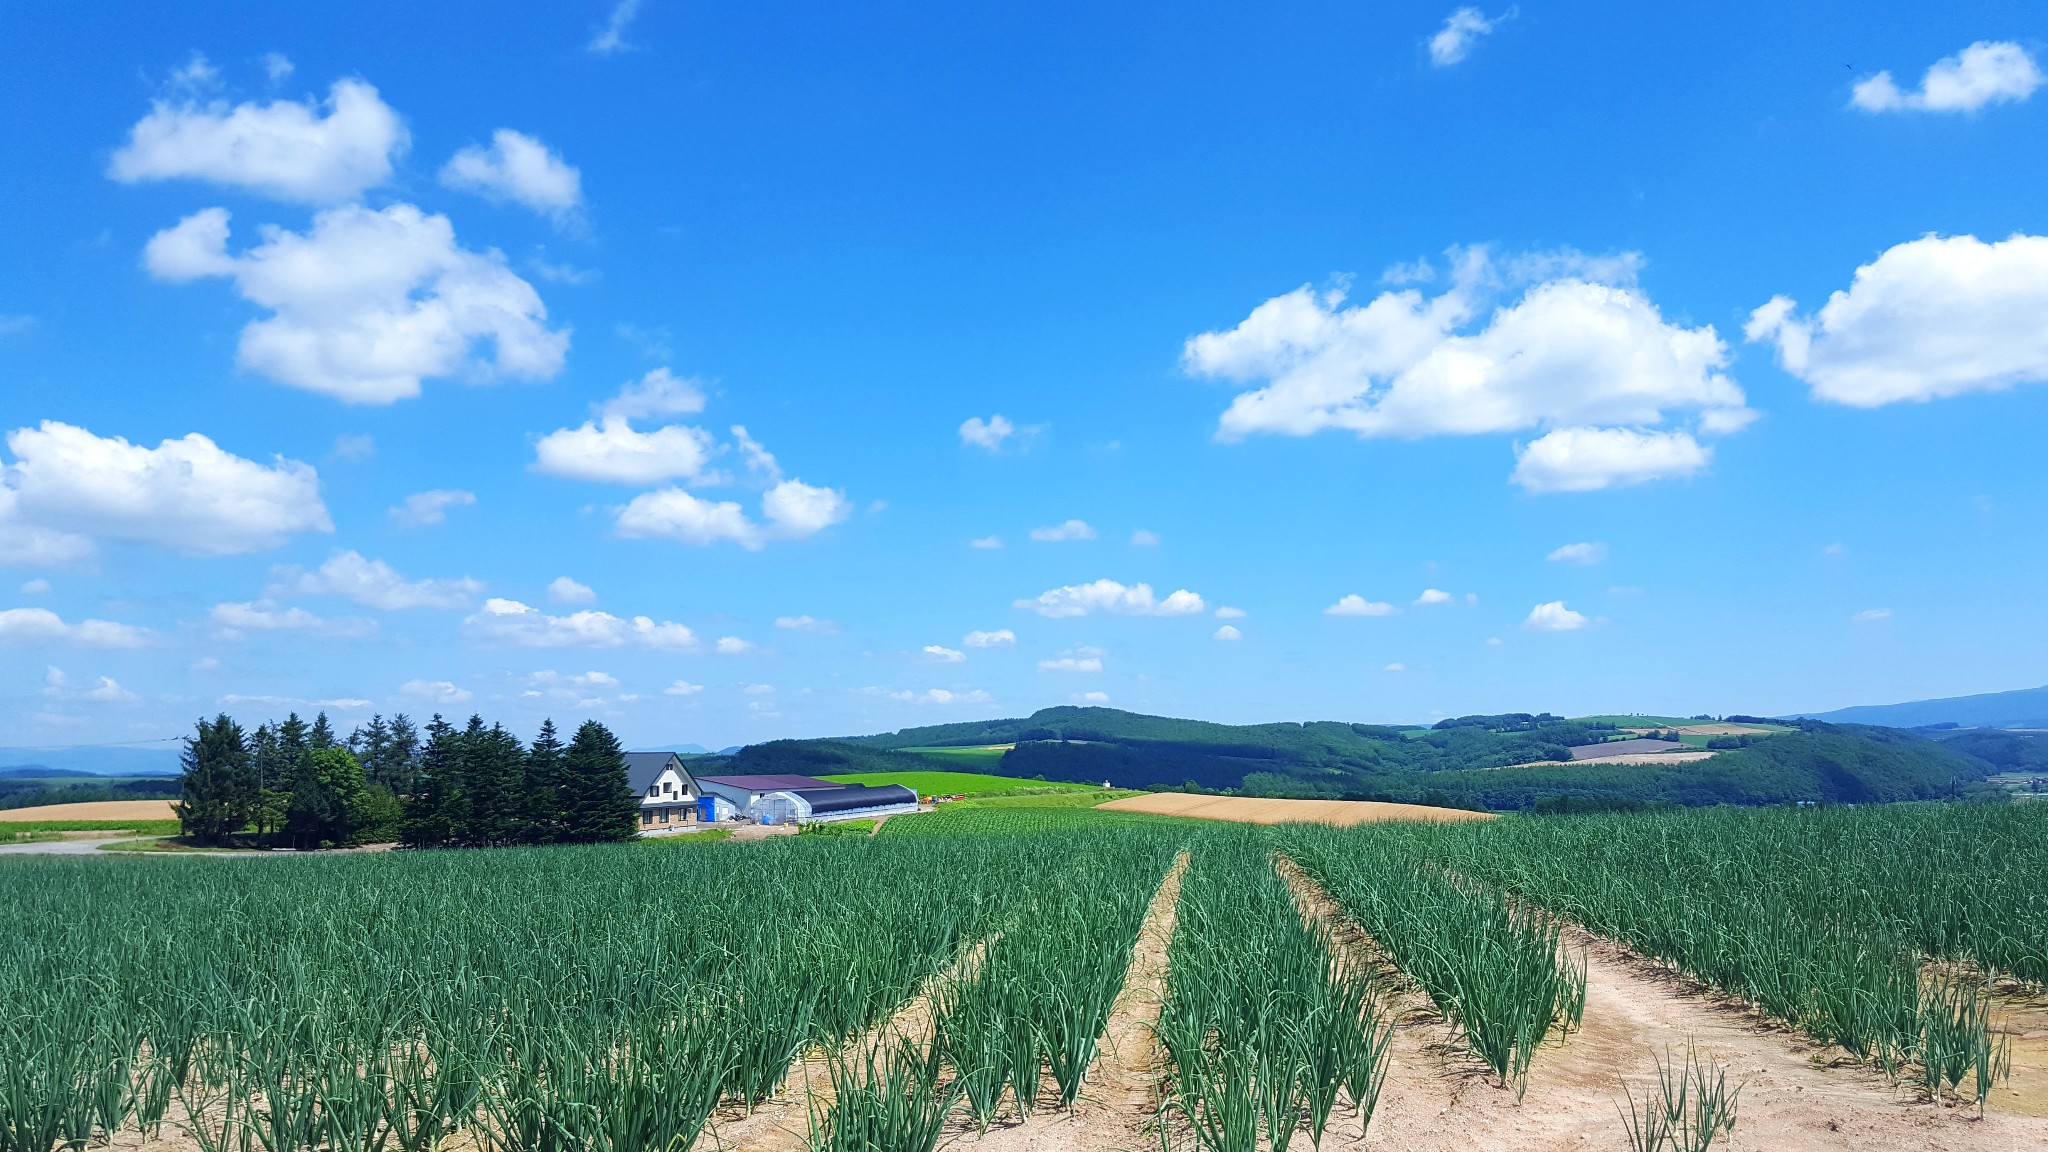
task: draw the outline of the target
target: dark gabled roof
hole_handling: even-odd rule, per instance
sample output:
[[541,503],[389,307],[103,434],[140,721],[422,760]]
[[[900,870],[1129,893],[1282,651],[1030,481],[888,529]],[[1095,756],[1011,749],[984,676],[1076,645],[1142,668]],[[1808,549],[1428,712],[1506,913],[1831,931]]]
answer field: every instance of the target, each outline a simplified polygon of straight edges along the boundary
[[647,791],[666,769],[673,767],[687,786],[693,778],[678,755],[672,752],[628,752],[623,754],[626,767],[629,786],[636,796],[644,797]]
[[832,782],[806,776],[790,774],[765,774],[761,775],[726,775],[697,777],[700,783],[712,783],[752,792],[789,791],[812,789],[835,789],[843,786]]
[[905,804],[916,804],[918,797],[916,792],[902,785],[871,786],[852,784],[816,789],[790,790],[808,804],[813,814],[843,812]]

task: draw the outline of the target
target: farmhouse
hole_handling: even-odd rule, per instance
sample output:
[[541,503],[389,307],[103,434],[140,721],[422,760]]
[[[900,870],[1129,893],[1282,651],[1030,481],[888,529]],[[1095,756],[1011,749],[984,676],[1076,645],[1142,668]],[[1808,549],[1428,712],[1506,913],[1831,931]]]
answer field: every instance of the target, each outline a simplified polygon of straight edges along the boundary
[[640,802],[640,825],[643,831],[694,823],[697,819],[699,801],[704,793],[679,756],[672,752],[629,752],[624,754],[629,785]]
[[803,823],[870,817],[917,810],[917,794],[902,785],[874,786],[838,783],[795,774],[703,776],[697,782],[707,800],[714,805],[729,804],[734,814],[754,818],[766,823]]

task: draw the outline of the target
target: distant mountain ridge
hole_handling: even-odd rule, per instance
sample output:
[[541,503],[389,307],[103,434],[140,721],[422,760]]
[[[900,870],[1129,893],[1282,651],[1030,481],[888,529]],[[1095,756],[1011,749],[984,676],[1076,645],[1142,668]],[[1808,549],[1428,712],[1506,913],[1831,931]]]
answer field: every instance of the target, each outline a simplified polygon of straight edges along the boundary
[[0,770],[22,767],[40,769],[42,775],[69,775],[75,772],[91,776],[133,777],[138,776],[174,776],[179,774],[182,743],[166,741],[162,747],[116,746],[24,747],[0,747]]
[[1945,724],[1974,728],[2048,728],[2048,686],[2036,688],[1880,705],[1853,706],[1826,712],[1793,714],[1790,718],[1814,719],[1829,722],[1911,728]]

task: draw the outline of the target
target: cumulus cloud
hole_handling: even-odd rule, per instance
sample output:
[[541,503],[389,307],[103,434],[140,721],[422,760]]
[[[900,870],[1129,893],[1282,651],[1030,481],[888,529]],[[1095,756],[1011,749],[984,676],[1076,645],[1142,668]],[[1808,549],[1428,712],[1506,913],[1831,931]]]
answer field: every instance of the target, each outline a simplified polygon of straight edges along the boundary
[[1218,627],[1213,634],[1213,639],[1220,641],[1235,641],[1243,639],[1241,630],[1232,625],[1226,624]]
[[1162,543],[1161,537],[1155,532],[1143,529],[1134,530],[1130,539],[1131,546],[1138,547],[1156,547]]
[[801,615],[777,617],[774,623],[774,627],[783,630],[831,634],[839,631],[838,625],[832,621],[818,619],[806,614]]
[[2041,69],[2020,44],[2004,41],[1979,41],[1929,67],[1916,91],[1901,91],[1888,70],[1880,72],[1857,83],[1853,89],[1851,105],[1868,112],[1972,112],[1990,104],[2024,102],[2045,81]]
[[1405,672],[1406,668],[1405,664],[1398,662],[1394,662],[1383,665],[1383,671],[1390,673],[1398,673]]
[[851,516],[851,505],[840,491],[788,479],[777,483],[762,496],[762,509],[770,525],[769,534],[790,538],[798,538],[811,535]]
[[317,569],[306,573],[291,569],[278,569],[275,583],[265,592],[272,596],[297,595],[328,595],[344,597],[365,607],[388,611],[428,608],[450,609],[467,607],[483,590],[483,583],[470,578],[407,580],[383,560],[371,560],[352,550],[338,551]]
[[1207,608],[1201,596],[1187,589],[1176,590],[1162,599],[1156,598],[1153,588],[1145,582],[1128,586],[1108,578],[1085,584],[1062,586],[1042,593],[1034,599],[1020,599],[1014,602],[1014,607],[1032,610],[1048,618],[1080,617],[1095,613],[1141,616],[1179,616],[1203,613]]
[[451,705],[466,702],[472,698],[472,692],[459,687],[449,680],[431,681],[421,679],[415,679],[402,684],[398,690],[400,694],[438,705]]
[[1081,646],[1064,652],[1057,658],[1040,660],[1037,667],[1042,671],[1089,673],[1101,672],[1103,665],[1102,657],[1107,654],[1101,649],[1089,646]]
[[1004,441],[1016,431],[1012,422],[1000,414],[995,414],[985,420],[980,417],[970,417],[959,426],[958,435],[963,444],[979,447],[991,452],[998,451]]
[[964,636],[962,641],[963,647],[981,649],[1015,646],[1017,640],[1015,633],[1010,629],[999,629],[991,631],[977,630],[971,631]]
[[1032,540],[1040,542],[1059,542],[1097,539],[1097,531],[1084,521],[1077,519],[1069,519],[1058,525],[1037,527],[1031,530],[1029,534]]
[[475,493],[465,490],[450,490],[444,489],[418,492],[407,496],[401,504],[388,510],[388,514],[401,525],[411,527],[440,525],[446,522],[448,508],[472,506],[476,503]]
[[583,203],[579,171],[537,139],[512,129],[497,129],[488,148],[473,145],[459,150],[442,169],[438,178],[445,187],[474,192],[494,201],[515,203],[552,218],[559,225],[573,220]]
[[753,652],[757,647],[751,642],[733,635],[718,638],[715,645],[715,651],[720,655],[743,655]]
[[[244,367],[289,385],[355,403],[383,404],[418,395],[423,377],[548,379],[562,368],[570,334],[546,327],[547,311],[534,287],[508,269],[501,254],[462,249],[446,216],[428,214],[408,203],[378,210],[352,204],[319,212],[306,234],[266,225],[262,243],[238,256],[228,253],[229,213],[223,208],[204,209],[152,237],[145,250],[145,266],[159,279],[178,282],[208,277],[229,277],[244,298],[272,313],[242,329],[237,360]],[[488,358],[473,354],[482,345],[491,349]]]
[[1002,549],[1004,545],[1000,537],[995,535],[990,535],[969,541],[969,546],[976,549],[989,550]]
[[646,373],[640,380],[627,383],[616,396],[602,403],[598,409],[600,415],[625,419],[641,419],[661,416],[694,414],[703,411],[706,401],[701,384],[696,380],[677,377],[666,367],[657,367]]
[[1214,610],[1214,617],[1221,619],[1244,619],[1248,614],[1245,610],[1231,606],[1220,606]]
[[703,471],[713,452],[713,437],[703,429],[685,425],[667,425],[643,432],[633,428],[624,416],[608,415],[596,422],[587,421],[577,428],[557,429],[536,441],[536,471],[567,478],[634,485],[657,483],[676,478],[694,478]]
[[1428,48],[1431,61],[1436,67],[1446,67],[1463,61],[1479,38],[1489,34],[1502,22],[1516,16],[1516,9],[1511,7],[1499,17],[1488,19],[1480,9],[1472,7],[1460,7],[1447,16],[1444,26],[1429,39]]
[[241,188],[279,200],[327,205],[353,199],[390,178],[393,156],[404,153],[410,140],[401,120],[368,82],[346,79],[334,83],[324,104],[278,101],[265,104],[159,100],[131,130],[127,143],[114,153],[107,175],[123,183],[179,179],[198,179]]
[[631,538],[665,538],[702,546],[728,540],[748,550],[759,550],[770,540],[804,538],[851,516],[851,506],[842,493],[791,479],[776,484],[763,494],[762,505],[767,524],[753,522],[737,502],[702,499],[680,488],[670,487],[639,495],[618,512],[615,523],[620,535]]
[[41,608],[0,609],[0,644],[67,644],[78,647],[102,649],[125,649],[142,647],[150,638],[150,632],[142,628],[99,619],[84,619],[75,624],[68,623],[55,613]]
[[488,598],[480,611],[463,620],[465,634],[474,642],[525,648],[639,648],[658,651],[684,651],[697,647],[696,635],[687,626],[669,621],[658,622],[647,616],[623,618],[601,611],[583,610],[561,616],[550,615],[523,603],[509,599]]
[[683,697],[696,695],[704,691],[704,685],[694,684],[685,680],[676,680],[663,690],[664,695]]
[[557,603],[588,603],[596,601],[596,594],[592,588],[566,576],[559,576],[546,587],[550,601]]
[[1110,701],[1110,697],[1106,692],[1098,691],[1090,691],[1078,694],[1072,698],[1075,702],[1093,705],[1107,705]]
[[1633,485],[1659,479],[1691,476],[1708,466],[1713,450],[1700,444],[1690,433],[1679,431],[1641,431],[1633,429],[1580,427],[1556,430],[1517,450],[1517,465],[1511,480],[1532,493],[1579,492]]
[[931,662],[944,663],[957,663],[966,661],[966,654],[962,651],[934,644],[923,646],[922,655]]
[[591,39],[585,46],[586,52],[603,56],[629,50],[633,47],[625,39],[625,32],[636,17],[641,6],[642,0],[617,0],[604,23],[595,30]]
[[199,433],[164,441],[152,449],[51,420],[35,427],[14,430],[6,438],[13,460],[0,465],[0,561],[62,564],[91,554],[93,536],[155,545],[192,555],[232,555],[277,547],[290,533],[334,530],[319,494],[318,475],[310,465],[277,457],[269,466],[230,454]]
[[1418,606],[1446,604],[1453,602],[1454,598],[1451,594],[1443,590],[1432,588],[1424,590],[1413,603]]
[[1749,340],[1774,342],[1780,365],[1809,386],[1815,398],[1865,409],[1902,401],[1922,401],[2048,380],[2048,280],[2048,237],[2019,234],[1988,244],[1970,235],[1944,238],[1931,235],[1896,245],[1856,270],[1848,291],[1836,291],[1813,318],[1798,317],[1792,299],[1779,295],[1754,311],[1744,331]]
[[19,590],[22,595],[46,595],[53,589],[51,583],[48,579],[37,578],[26,581],[20,586]]
[[326,618],[299,607],[284,607],[269,599],[253,601],[220,603],[213,606],[208,617],[224,639],[239,639],[249,632],[293,632],[311,635],[350,638],[371,635],[377,627],[374,621],[356,618]]
[[1576,542],[1563,545],[1550,552],[1546,558],[1549,562],[1583,565],[1591,565],[1603,562],[1607,559],[1609,551],[1607,544],[1596,542]]
[[1533,607],[1523,624],[1524,628],[1540,631],[1571,631],[1586,627],[1590,622],[1586,616],[1568,608],[1562,600],[1541,603]]
[[[1363,438],[1504,434],[1529,430],[1646,429],[1692,412],[1702,432],[1725,433],[1749,420],[1744,393],[1723,371],[1730,351],[1711,326],[1689,328],[1667,322],[1634,282],[1638,257],[1595,259],[1567,251],[1500,262],[1479,249],[1454,253],[1454,283],[1435,297],[1413,288],[1384,291],[1364,305],[1346,306],[1344,291],[1302,288],[1262,304],[1234,329],[1198,334],[1184,348],[1184,365],[1191,374],[1260,385],[1237,395],[1220,420],[1217,438],[1232,442],[1253,434],[1308,435],[1327,428],[1346,429]],[[1523,284],[1528,287],[1499,308],[1492,303]]]
[[1355,594],[1347,594],[1323,610],[1325,615],[1353,617],[1382,617],[1394,614],[1399,611],[1391,603],[1365,600],[1362,596]]
[[137,700],[136,694],[121,687],[113,678],[104,675],[96,678],[95,686],[85,693],[86,698],[98,702],[125,702]]
[[890,698],[905,703],[940,705],[966,703],[985,703],[991,699],[988,693],[978,689],[961,692],[944,689],[934,688],[921,693],[906,690],[890,693]]

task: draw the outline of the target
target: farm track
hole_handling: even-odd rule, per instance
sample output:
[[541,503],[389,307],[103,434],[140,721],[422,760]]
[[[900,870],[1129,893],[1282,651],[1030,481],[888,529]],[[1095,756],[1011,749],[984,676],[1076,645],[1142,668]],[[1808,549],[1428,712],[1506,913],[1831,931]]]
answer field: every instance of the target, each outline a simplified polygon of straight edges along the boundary
[[[1656,1085],[1655,1059],[1669,1050],[1681,1058],[1689,1042],[1742,1082],[1738,1125],[1728,1147],[1766,1152],[1928,1149],[1943,1152],[1993,1152],[2048,1147],[2048,1121],[1996,1111],[1978,1121],[1973,1110],[1917,1103],[1866,1068],[1832,1061],[1830,1054],[1789,1029],[1620,946],[1567,925],[1566,944],[1587,957],[1588,991],[1582,1030],[1537,1052],[1523,1100],[1495,1086],[1470,1057],[1462,1056],[1454,1030],[1439,1022],[1418,989],[1401,990],[1388,1077],[1366,1143],[1355,1139],[1356,1123],[1332,1124],[1346,1139],[1325,1141],[1325,1148],[1382,1152],[1526,1152],[1567,1147],[1626,1148],[1628,1143],[1617,1108],[1623,1077],[1638,1096]],[[1334,900],[1290,861],[1279,864],[1307,918],[1334,926],[1336,942],[1366,964],[1385,967],[1385,953],[1344,916]]]
[[[1182,850],[1162,880],[1142,922],[1120,990],[1099,1039],[1098,1052],[1071,1113],[1039,1113],[1021,1122],[1013,1115],[978,1138],[970,1124],[952,1124],[941,1145],[970,1147],[979,1152],[1122,1152],[1155,1148],[1158,1142],[1154,1124],[1165,1074],[1165,1059],[1155,1032],[1165,999],[1170,944],[1176,925],[1181,883],[1191,856]],[[1057,1098],[1049,1071],[1042,1081],[1040,1100]]]

